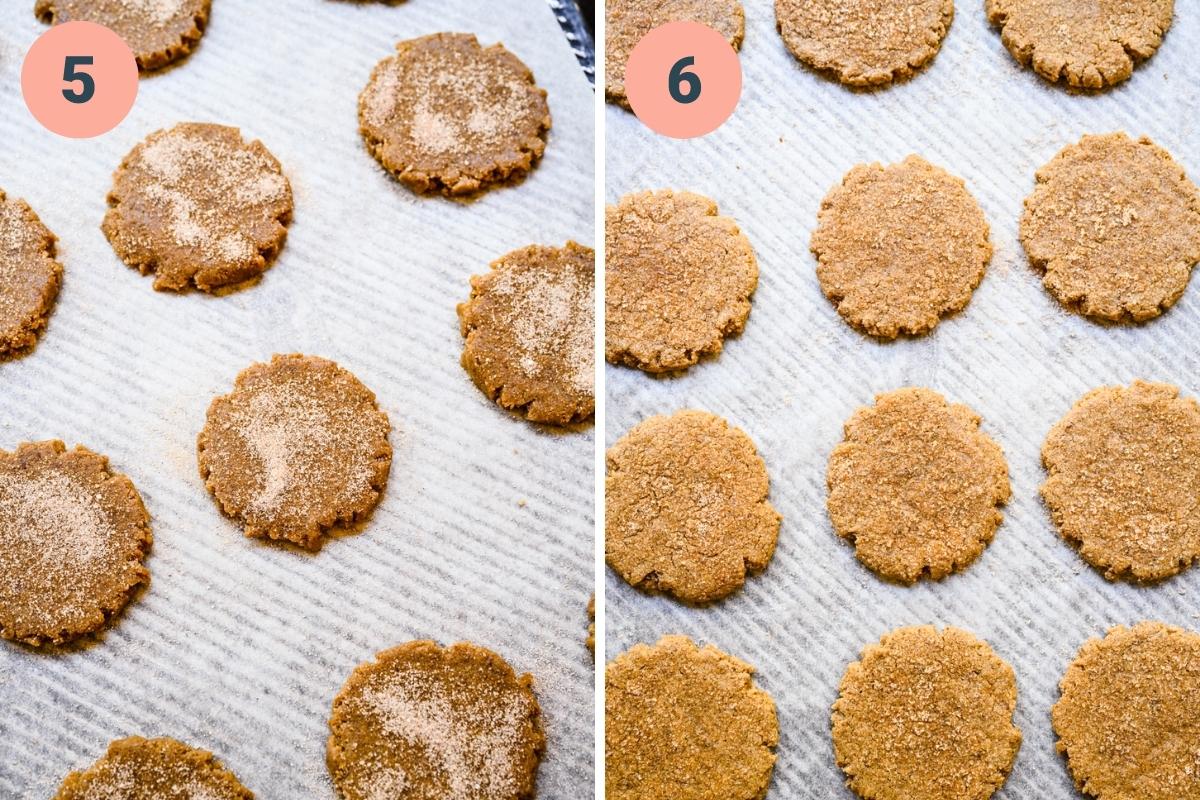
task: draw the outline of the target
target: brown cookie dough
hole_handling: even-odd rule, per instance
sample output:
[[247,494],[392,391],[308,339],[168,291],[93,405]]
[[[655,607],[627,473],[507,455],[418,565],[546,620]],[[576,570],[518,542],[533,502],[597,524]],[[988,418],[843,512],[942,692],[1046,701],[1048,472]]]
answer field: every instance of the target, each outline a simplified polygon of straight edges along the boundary
[[823,198],[810,248],[818,260],[817,274],[822,290],[843,318],[855,328],[879,339],[893,339],[903,334],[917,336],[934,329],[941,317],[964,309],[982,278],[992,254],[988,225],[979,206],[962,181],[913,154],[900,163],[881,167],[879,163],[856,166]]
[[232,393],[214,399],[207,412],[207,422],[198,439],[199,472],[224,513],[243,524],[246,536],[290,541],[305,548],[318,549],[330,528],[346,528],[366,518],[379,501],[389,476],[393,451],[388,441],[391,426],[387,415],[378,408],[375,395],[352,374],[331,361],[310,355],[275,355],[269,363],[256,363],[239,374]]
[[85,770],[69,773],[53,800],[253,800],[254,794],[242,785],[231,771],[224,767],[210,752],[193,748],[171,738],[146,739],[139,737],[132,737],[110,742],[106,755]]
[[140,70],[145,71],[158,69],[187,55],[199,44],[210,14],[211,0],[36,0],[34,12],[39,19],[48,24],[84,21],[98,23],[115,31],[132,50]]
[[1110,386],[1094,390],[1083,396],[1048,435],[1041,451],[1048,476],[1040,492],[1062,537],[1078,548],[1081,556],[1110,579],[1159,580],[1179,573],[1200,556],[1200,510],[1195,499],[1200,496],[1200,405],[1193,399],[1179,397],[1179,389],[1171,385],[1136,381],[1129,387]]
[[0,564],[0,636],[32,645],[60,644],[98,630],[125,607],[151,576],[143,564],[152,543],[149,514],[131,480],[110,470],[107,458],[80,447],[68,451],[60,440],[21,444],[13,453],[0,450]]
[[465,343],[461,363],[478,387],[501,407],[521,413],[532,422],[564,425],[589,419],[594,412],[595,256],[593,249],[570,242],[564,247],[531,246],[511,252],[491,264],[491,273],[471,277],[471,298],[457,307]]
[[402,797],[406,800],[529,800],[534,797],[536,772],[545,744],[539,708],[529,674],[519,676],[498,654],[469,643],[459,643],[443,649],[431,641],[413,641],[379,653],[374,661],[357,666],[333,703],[326,761],[335,786],[343,800],[370,800]]
[[750,298],[758,283],[757,261],[749,241],[731,218],[719,216],[715,202],[694,193],[663,190],[628,194],[606,209],[605,224],[606,256],[606,360],[654,373],[684,369],[698,362],[701,356],[720,353],[724,337],[742,332],[750,312]]
[[1026,199],[1019,234],[1032,266],[1043,275],[1043,285],[1063,306],[1086,316],[1109,321],[1142,321],[1156,317],[1176,302],[1188,284],[1193,266],[1200,258],[1200,193],[1169,153],[1144,137],[1135,141],[1122,132],[1100,136],[1084,136],[1079,143],[1067,147],[1036,173],[1036,190]]
[[720,417],[701,411],[685,410],[670,416],[652,416],[629,431],[607,453],[605,550],[607,563],[634,587],[670,594],[689,603],[704,603],[726,597],[742,586],[746,576],[765,569],[773,554],[782,518],[768,502],[768,474],[749,436]]
[[607,664],[605,678],[606,800],[644,800],[649,797],[676,800],[763,800],[768,792],[780,732],[772,697],[752,683],[753,667],[709,645],[701,649],[685,636],[664,636],[655,646],[637,645]]
[[378,63],[358,101],[360,130],[369,151],[394,176],[415,192],[465,196],[528,173],[543,155],[551,119],[545,95],[524,63],[499,43],[484,49],[472,34],[439,33],[399,42],[396,53]]
[[588,633],[586,643],[589,650],[594,656],[595,650],[595,597],[594,593],[589,601],[587,609],[589,618]]
[[981,418],[965,405],[948,403],[942,395],[924,388],[905,388],[876,396],[876,405],[859,409],[845,425],[845,439],[832,452],[827,473],[829,517],[838,535],[854,543],[858,560],[883,578],[910,585],[924,576],[937,581],[970,565],[986,549],[1003,517],[997,507],[1007,501],[1011,493],[1006,463],[1001,448],[980,429]]
[[7,197],[0,189],[0,358],[20,354],[32,348],[46,325],[60,290],[63,268],[56,260],[56,238],[42,223],[36,213],[23,201]]
[[1018,695],[1013,670],[984,642],[962,629],[925,626],[896,629],[863,650],[859,661],[849,664],[832,710],[832,735],[836,761],[845,773],[849,788],[868,800],[987,800],[1004,784],[1023,739],[1012,720]]

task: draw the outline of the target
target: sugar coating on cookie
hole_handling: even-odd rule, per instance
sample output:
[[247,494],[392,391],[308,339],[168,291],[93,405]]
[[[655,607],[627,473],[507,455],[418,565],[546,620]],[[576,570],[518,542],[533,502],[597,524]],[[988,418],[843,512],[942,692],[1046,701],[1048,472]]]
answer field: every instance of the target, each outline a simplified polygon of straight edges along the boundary
[[779,741],[779,728],[773,698],[752,683],[753,667],[708,644],[702,649],[685,636],[666,636],[653,646],[638,644],[609,663],[605,672],[606,800],[642,800],[646,798],[670,798],[674,800],[762,800],[767,794],[776,756],[774,750]]
[[401,797],[416,800],[530,800],[534,797],[536,772],[545,744],[540,711],[529,674],[519,675],[496,653],[466,642],[443,648],[431,641],[414,641],[389,649],[356,668],[333,703],[326,760],[334,784],[343,800],[372,800]]
[[1043,286],[1067,309],[1104,321],[1144,321],[1160,315],[1177,301],[1186,288],[1194,265],[1200,260],[1200,193],[1168,152],[1144,137],[1135,141],[1123,133],[1083,137],[1080,142],[1065,148],[1036,173],[1036,190],[1026,199],[1019,234],[1032,266],[1043,274]]
[[724,598],[742,586],[747,575],[765,569],[773,554],[782,518],[769,503],[767,470],[748,435],[719,417],[703,411],[685,410],[670,416],[652,416],[629,431],[607,452],[605,553],[608,564],[633,586],[672,595],[686,602],[702,603]]
[[832,710],[832,735],[836,761],[845,773],[848,787],[866,800],[987,800],[1005,783],[1023,738],[1013,719],[1018,694],[1013,670],[987,644],[967,631],[951,627],[941,631],[929,625],[896,629],[863,650],[859,660],[848,665]]
[[0,189],[0,358],[25,352],[34,346],[54,306],[61,284],[63,268],[56,260],[56,238],[25,201],[7,197]]
[[1195,501],[1200,495],[1200,405],[1192,398],[1180,398],[1177,386],[1136,381],[1129,387],[1113,386],[1096,389],[1083,396],[1049,433],[1041,451],[1047,475],[1040,492],[1063,539],[1078,547],[1081,557],[1110,579],[1159,580],[1179,573],[1200,556],[1200,510]]
[[483,48],[473,34],[437,33],[397,43],[396,54],[383,59],[374,69],[358,103],[360,130],[369,151],[396,178],[415,192],[468,195],[528,173],[543,155],[551,122],[545,91],[538,87],[528,67],[500,43]]
[[893,339],[901,335],[922,335],[933,329],[942,317],[964,309],[982,279],[992,254],[988,225],[980,207],[961,180],[913,154],[900,163],[886,166],[875,164],[856,166],[823,198],[810,248],[818,260],[817,275],[823,292],[850,326],[879,339]]
[[732,219],[719,215],[715,202],[695,193],[666,190],[628,194],[605,210],[606,265],[606,312],[605,349],[607,361],[653,372],[681,370],[695,364],[702,356],[719,354],[725,337],[742,331],[750,312],[750,299],[758,283],[758,266],[751,244]]
[[85,770],[69,773],[53,800],[253,800],[254,794],[240,783],[234,774],[220,763],[210,752],[194,748],[170,738],[147,739],[139,737],[131,737],[111,742],[105,755]]
[[0,636],[32,645],[60,644],[100,629],[125,606],[151,576],[144,565],[152,540],[149,515],[132,481],[108,468],[108,459],[80,446],[68,451],[60,440],[21,444],[14,452],[0,451],[0,566]]
[[331,527],[345,528],[365,518],[379,501],[390,471],[392,452],[388,439],[391,427],[388,417],[377,405],[375,395],[352,374],[331,361],[310,355],[275,355],[269,363],[254,364],[238,375],[232,393],[213,399],[197,443],[200,473],[223,512],[243,525],[246,536],[288,541],[315,550]]
[[491,272],[471,277],[471,297],[457,308],[465,343],[461,363],[481,391],[500,406],[520,413],[533,422],[565,425],[589,419],[594,412],[595,254],[592,249],[569,241],[565,247],[531,246],[511,252],[491,264]]
[[207,23],[211,7],[211,0],[36,0],[34,14],[45,23],[56,24],[77,21],[95,22],[109,28],[124,40],[133,52],[139,68],[144,71],[158,69],[187,55],[198,45]]
[[908,388],[877,395],[875,405],[859,409],[844,426],[845,437],[830,456],[827,474],[829,516],[838,535],[854,543],[858,560],[882,577],[908,585],[924,577],[938,580],[973,563],[992,539],[1003,517],[998,509],[1011,495],[1006,462],[999,446],[980,430],[981,418],[965,405],[948,403],[943,396],[926,388]]

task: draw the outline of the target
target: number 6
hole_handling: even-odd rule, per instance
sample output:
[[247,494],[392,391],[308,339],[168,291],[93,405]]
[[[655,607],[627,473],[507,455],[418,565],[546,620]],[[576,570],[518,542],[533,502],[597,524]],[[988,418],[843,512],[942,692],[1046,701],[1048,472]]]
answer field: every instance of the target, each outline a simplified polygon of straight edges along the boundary
[[[677,61],[672,67],[669,74],[668,87],[672,99],[681,104],[688,104],[697,100],[701,93],[701,82],[699,76],[691,72],[685,72],[684,68],[693,66],[696,59],[690,55]],[[685,81],[688,85],[688,93],[682,92],[679,85]]]
[[68,83],[77,81],[81,84],[81,88],[78,92],[73,89],[63,89],[62,94],[70,103],[81,104],[88,102],[95,94],[95,83],[92,75],[86,72],[77,71],[76,67],[93,64],[93,56],[66,56],[64,65],[63,80]]

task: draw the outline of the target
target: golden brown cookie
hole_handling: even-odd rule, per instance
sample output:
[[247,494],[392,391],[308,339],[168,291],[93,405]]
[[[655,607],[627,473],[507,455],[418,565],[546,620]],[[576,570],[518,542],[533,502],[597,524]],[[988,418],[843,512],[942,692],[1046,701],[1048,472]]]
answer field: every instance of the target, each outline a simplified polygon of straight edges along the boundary
[[224,512],[243,525],[246,536],[289,541],[306,548],[318,549],[325,533],[334,527],[344,529],[366,518],[380,500],[390,472],[392,449],[388,441],[391,426],[387,415],[377,407],[375,395],[354,376],[331,361],[310,355],[275,355],[269,363],[256,363],[238,374],[232,393],[214,399],[207,412],[207,423],[197,439],[200,475]]
[[702,356],[720,353],[724,337],[742,332],[750,311],[750,298],[759,282],[757,262],[749,241],[731,218],[719,216],[715,202],[697,194],[664,190],[625,195],[616,205],[607,206],[605,218],[606,262],[606,310],[605,349],[607,361],[653,372],[680,370],[695,364]]
[[1048,477],[1040,490],[1062,537],[1080,550],[1080,556],[1110,579],[1159,580],[1179,573],[1200,556],[1200,442],[1200,405],[1193,399],[1179,397],[1179,389],[1171,385],[1136,381],[1129,387],[1110,386],[1094,390],[1083,396],[1048,435],[1041,452]]
[[632,585],[642,589],[667,593],[689,603],[704,603],[726,597],[742,586],[746,576],[764,570],[773,554],[782,518],[768,502],[768,474],[749,436],[721,418],[703,411],[685,410],[670,416],[654,416],[638,424],[607,452],[605,553],[608,564]]
[[1018,692],[1013,671],[987,644],[966,631],[948,626],[943,632],[929,625],[896,629],[864,649],[859,659],[846,669],[832,713],[832,735],[836,761],[846,775],[848,787],[865,800],[986,800],[1003,785],[1017,754],[1023,737],[1012,721]]
[[143,563],[152,543],[150,519],[138,491],[126,476],[110,471],[108,459],[79,446],[69,452],[60,440],[21,444],[13,453],[0,450],[0,593],[0,636],[32,645],[59,644],[99,630],[128,604],[136,592],[150,581],[150,575]]
[[8,198],[0,189],[0,358],[22,353],[32,348],[46,325],[60,290],[63,268],[56,260],[56,237],[42,223],[36,213],[22,200]]
[[198,45],[208,21],[212,0],[36,0],[34,12],[39,19],[48,24],[83,21],[98,23],[113,30],[127,43],[134,54],[139,69],[145,71],[158,69],[187,55]]
[[754,668],[708,644],[701,649],[685,636],[666,636],[653,646],[639,644],[607,664],[605,676],[606,800],[644,800],[648,798],[679,800],[762,800],[768,791],[780,734],[773,699],[751,681]]
[[529,674],[519,676],[498,654],[466,642],[443,648],[431,641],[413,641],[379,653],[374,661],[357,666],[333,703],[326,761],[336,789],[344,800],[371,800],[402,797],[406,800],[529,800],[535,796],[535,774],[545,745],[539,707]]
[[1036,173],[1036,190],[1026,199],[1019,234],[1032,266],[1043,275],[1043,285],[1064,307],[1089,317],[1110,321],[1143,321],[1158,316],[1178,300],[1188,283],[1193,266],[1200,258],[1200,193],[1169,153],[1144,137],[1135,141],[1123,133],[1084,137],[1076,144],[1067,147]]
[[589,419],[594,412],[595,252],[572,241],[560,248],[534,245],[514,251],[491,263],[491,273],[471,277],[471,298],[457,307],[465,343],[461,363],[481,391],[501,407],[520,413],[533,422],[564,425]]
[[594,658],[595,650],[595,597],[594,593],[589,601],[587,609],[589,618],[588,633],[586,641],[587,646]]
[[132,737],[110,742],[106,755],[85,770],[69,773],[53,800],[253,800],[254,794],[240,783],[232,772],[223,766],[210,752],[193,748],[171,738],[146,739],[139,737]]
[[879,163],[856,166],[823,198],[810,248],[818,260],[817,274],[822,290],[848,324],[872,336],[891,340],[902,334],[917,336],[931,331],[944,316],[964,309],[981,280],[992,254],[988,226],[981,209],[962,180],[912,154],[901,163],[882,167]]
[[551,119],[545,91],[537,86],[533,75],[523,62],[499,43],[484,49],[472,34],[438,33],[397,43],[397,53],[378,63],[358,101],[360,130],[369,151],[387,170],[416,193],[473,194],[501,182],[522,177],[532,169],[544,152]]
[[937,581],[972,564],[990,542],[1003,517],[998,509],[1011,495],[1006,463],[1001,448],[980,430],[981,418],[967,406],[948,403],[942,395],[924,388],[906,388],[878,395],[874,406],[860,408],[845,425],[845,438],[831,454],[827,474],[829,515],[837,534],[855,544],[857,559],[883,578],[910,585],[924,576]]

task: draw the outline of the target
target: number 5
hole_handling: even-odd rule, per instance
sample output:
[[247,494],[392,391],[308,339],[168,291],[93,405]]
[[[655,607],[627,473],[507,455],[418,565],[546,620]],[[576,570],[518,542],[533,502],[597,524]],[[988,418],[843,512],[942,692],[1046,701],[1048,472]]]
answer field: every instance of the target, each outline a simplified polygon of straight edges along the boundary
[[[701,91],[701,82],[699,76],[691,72],[685,72],[684,68],[693,66],[695,62],[695,57],[687,56],[677,61],[672,67],[669,74],[668,87],[672,99],[681,104],[690,104],[699,98]],[[680,84],[686,82],[688,86],[687,94],[681,91]]]
[[82,88],[78,91],[71,89],[63,89],[62,93],[66,100],[72,103],[81,104],[88,102],[95,94],[95,84],[93,76],[86,72],[77,71],[76,67],[93,64],[93,56],[66,56],[63,75],[64,83],[79,82]]

